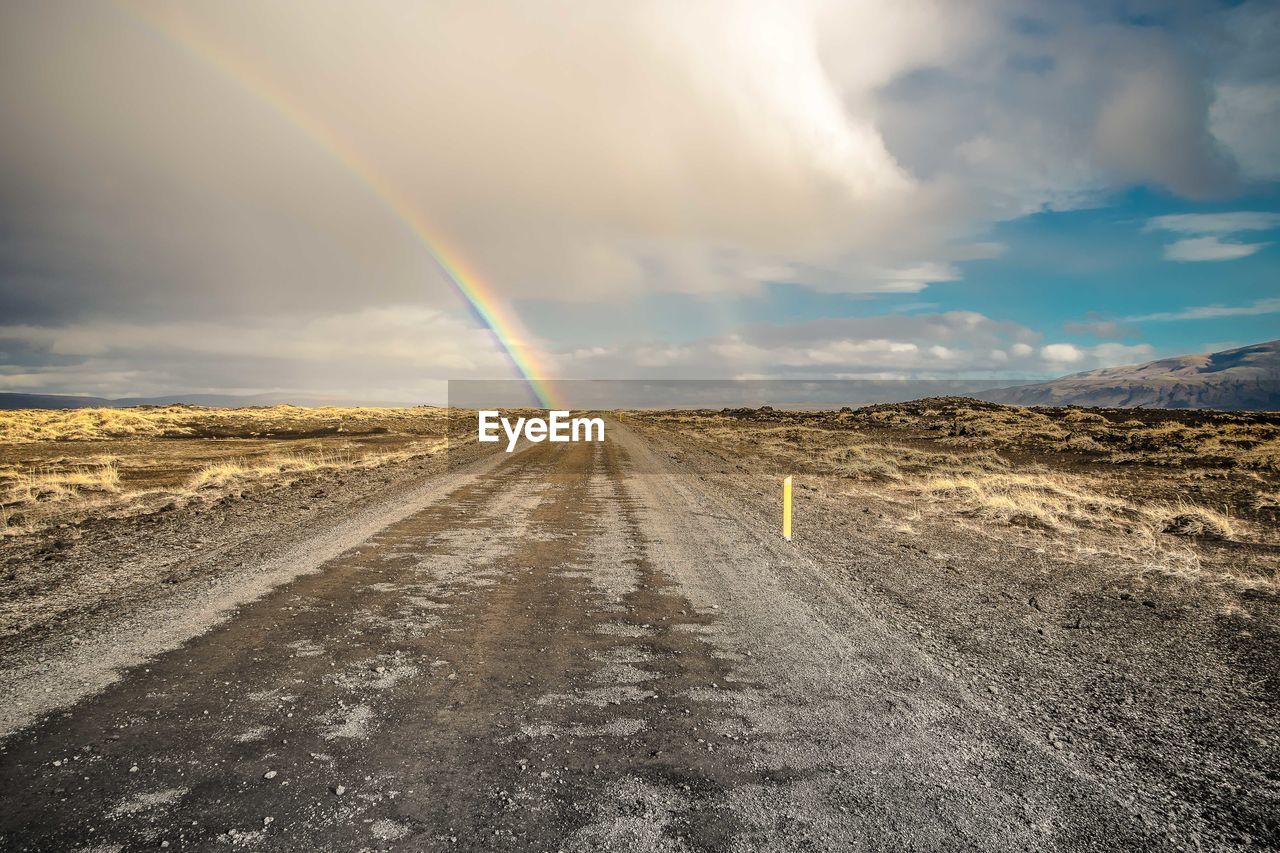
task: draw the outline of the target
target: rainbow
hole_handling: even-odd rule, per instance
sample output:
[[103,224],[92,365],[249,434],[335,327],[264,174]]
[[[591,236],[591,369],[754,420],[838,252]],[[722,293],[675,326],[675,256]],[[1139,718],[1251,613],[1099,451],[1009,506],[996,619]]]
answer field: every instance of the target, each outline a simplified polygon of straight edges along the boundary
[[521,325],[492,287],[466,264],[458,252],[447,248],[440,233],[410,199],[328,126],[311,114],[285,91],[261,74],[255,73],[248,63],[208,37],[177,19],[155,16],[125,0],[117,0],[116,6],[129,16],[210,65],[251,93],[293,124],[375,194],[409,230],[456,291],[462,296],[477,319],[490,331],[499,347],[525,382],[541,407],[549,409],[558,408],[557,398],[546,377],[546,372],[536,361]]

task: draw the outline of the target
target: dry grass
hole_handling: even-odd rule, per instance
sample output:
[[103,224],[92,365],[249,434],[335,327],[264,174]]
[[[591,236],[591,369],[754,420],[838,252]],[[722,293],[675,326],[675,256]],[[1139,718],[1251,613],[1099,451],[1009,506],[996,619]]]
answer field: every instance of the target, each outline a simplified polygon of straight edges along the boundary
[[28,410],[0,412],[0,537],[38,533],[52,525],[106,513],[114,515],[144,513],[173,501],[214,500],[221,494],[318,471],[370,467],[437,452],[445,445],[445,410],[423,407],[408,409],[264,407],[229,409],[171,406],[128,409]]
[[137,514],[174,501],[210,500],[266,482],[274,484],[287,483],[299,475],[313,472],[375,467],[437,452],[444,447],[444,440],[409,450],[360,456],[340,453],[299,454],[287,453],[265,458],[227,460],[209,464],[195,471],[184,483],[172,488],[133,490],[122,488],[119,471],[113,461],[97,467],[82,466],[60,471],[4,472],[0,481],[0,536],[31,534],[77,514],[108,511],[115,515]]
[[1246,527],[1217,510],[1183,500],[1173,503],[1138,503],[1100,491],[1092,478],[1056,473],[966,473],[929,477],[907,484],[904,489],[929,499],[948,502],[950,509],[990,522],[1033,527],[1062,534],[1092,531],[1137,538],[1151,544],[1159,533],[1217,539],[1235,539],[1246,534]]
[[999,451],[1086,454],[1116,464],[1135,464],[1165,466],[1205,466],[1280,473],[1280,417],[1273,413],[1140,412],[1142,418],[1134,417],[1134,410],[1086,410],[1074,408],[1023,408],[983,403],[963,398],[940,398],[912,403],[872,406],[841,416],[842,426],[882,428],[914,433],[957,446],[990,448]]
[[1280,492],[1272,491],[1260,491],[1253,496],[1253,506],[1254,510],[1280,511]]
[[114,459],[106,459],[97,464],[86,464],[62,469],[47,467],[25,471],[12,469],[0,470],[0,535],[24,532],[31,528],[31,519],[35,516],[55,515],[68,504],[100,503],[107,498],[121,492],[119,470]]
[[1194,504],[1186,501],[1149,508],[1144,508],[1144,512],[1156,519],[1162,533],[1211,539],[1246,539],[1250,534],[1249,527],[1228,515],[1206,506]]
[[84,492],[103,492],[110,493],[119,491],[120,472],[112,459],[96,466],[80,466],[67,470],[46,470],[20,474],[12,478],[10,494],[21,495],[23,500],[36,501],[58,500]]
[[425,407],[402,409],[352,407],[328,407],[308,408],[285,405],[226,409],[177,405],[173,406],[118,409],[100,408],[65,410],[32,409],[0,411],[0,444],[87,441],[141,438],[198,438],[202,437],[243,438],[265,435],[328,434],[355,434],[376,431],[414,432],[427,425],[436,430],[443,415],[441,410]]
[[960,469],[963,473],[958,472],[943,476],[928,476],[904,485],[906,490],[931,500],[948,504],[951,509],[965,512],[988,520],[1058,531],[1105,526],[1121,521],[1133,521],[1135,515],[1127,501],[1100,494],[1078,479],[1059,474],[1001,472],[997,473],[971,472]]
[[[1138,424],[1160,456],[1143,469],[1117,468],[1110,459],[1083,461],[1076,455],[1080,428],[1139,429],[1131,425],[1113,424],[1095,413],[1075,411],[1056,421],[1038,412],[951,408],[941,434],[921,436],[920,418],[941,419],[939,409],[914,414],[891,406],[862,416],[804,413],[756,418],[708,413],[647,413],[642,419],[665,426],[729,459],[755,461],[752,467],[805,475],[829,494],[871,497],[889,509],[886,527],[910,535],[931,519],[962,524],[986,535],[1008,536],[1015,530],[1063,553],[1107,553],[1174,572],[1199,572],[1207,543],[1261,544],[1280,542],[1265,520],[1243,518],[1189,497],[1192,486],[1229,490],[1253,512],[1278,505],[1275,480],[1263,463],[1253,467],[1251,454],[1270,451],[1255,429],[1225,426],[1216,445],[1204,426]],[[1235,450],[1231,468],[1184,471],[1166,466],[1163,455],[1195,433],[1194,452],[1204,458],[1248,432],[1253,445]],[[1231,576],[1275,578],[1275,569],[1256,571],[1229,559],[1216,570]],[[1052,436],[1054,453],[1028,453],[1028,447]],[[873,428],[851,428],[849,421],[876,424]],[[1031,433],[1014,438],[1012,432],[1024,425]],[[1000,442],[968,439],[1001,436]]]
[[338,470],[373,467],[407,459],[415,456],[440,452],[447,443],[442,439],[431,444],[419,447],[412,451],[361,456],[344,453],[320,453],[308,455],[292,453],[256,460],[230,460],[204,466],[191,477],[185,491],[190,492],[211,488],[223,489],[244,484],[249,481],[267,479],[277,481],[293,475],[322,470]]
[[20,410],[0,412],[0,442],[17,443],[58,440],[65,441],[162,435],[164,429],[155,419],[145,417],[130,410],[98,409],[60,410]]
[[119,490],[119,471],[114,459],[108,458],[96,464],[87,464],[61,469],[50,467],[39,468],[23,471],[10,468],[0,470],[0,488],[6,500],[20,500],[26,502],[37,502],[62,499],[78,492],[90,491],[103,492],[114,492]]
[[274,477],[289,473],[300,473],[308,471],[354,467],[358,463],[350,457],[325,455],[307,456],[296,454],[288,454],[280,457],[253,461],[235,460],[214,463],[201,468],[189,481],[189,489],[194,490],[211,487],[220,488],[253,478]]

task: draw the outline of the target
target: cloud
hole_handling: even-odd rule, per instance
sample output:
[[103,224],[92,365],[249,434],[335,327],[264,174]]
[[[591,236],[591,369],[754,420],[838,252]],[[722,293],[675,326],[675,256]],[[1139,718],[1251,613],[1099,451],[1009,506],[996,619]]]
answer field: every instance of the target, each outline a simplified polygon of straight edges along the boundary
[[1238,84],[1222,84],[1217,87],[1211,111],[1211,123],[1214,135],[1228,145],[1245,175],[1256,180],[1274,180],[1280,177],[1280,84],[1270,81]]
[[1225,242],[1216,237],[1208,236],[1180,240],[1165,246],[1163,252],[1164,259],[1182,262],[1221,261],[1240,259],[1252,255],[1271,243],[1241,243]]
[[1042,348],[1040,353],[1042,358],[1049,362],[1057,364],[1073,364],[1080,361],[1085,357],[1085,353],[1080,349],[1072,344],[1060,343],[1048,345]]
[[1280,179],[1280,83],[1277,79],[1276,44],[1280,42],[1280,7],[1273,3],[1253,2],[1241,4],[1227,14],[1221,34],[1225,49],[1218,59],[1218,71],[1213,84],[1213,98],[1210,108],[1210,130],[1214,137],[1229,149],[1245,178],[1255,181]]
[[1125,318],[1126,322],[1154,322],[1209,319],[1244,316],[1253,316],[1280,313],[1280,298],[1259,299],[1249,305],[1237,306],[1212,305],[1191,307],[1171,312],[1161,312]]
[[639,367],[645,347],[626,345],[593,349],[589,354],[552,354],[559,375],[588,377],[602,374],[620,378],[730,378],[734,377],[807,378],[1037,378],[1059,376],[1069,365],[1074,371],[1144,360],[1154,355],[1152,346],[1111,343],[1090,347],[1064,343],[1034,346],[1038,336],[1028,327],[995,320],[977,312],[944,312],[931,314],[830,319],[790,324],[755,324],[729,334],[701,339],[666,349],[661,364]]
[[1164,231],[1195,236],[1180,239],[1164,247],[1163,255],[1166,259],[1180,262],[1225,261],[1247,257],[1268,246],[1270,242],[1244,243],[1223,239],[1224,235],[1250,231],[1262,231],[1280,228],[1280,214],[1268,212],[1240,211],[1206,214],[1178,214],[1155,217],[1148,221],[1145,231]]
[[[392,309],[368,309],[352,314],[313,314],[288,321],[266,318],[251,323],[187,322],[161,325],[111,320],[52,326],[28,324],[0,326],[0,349],[11,354],[10,362],[0,367],[0,385],[13,389],[142,397],[180,391],[225,393],[294,392],[372,399],[443,402],[444,380],[507,377],[505,358],[487,333],[433,309],[399,306]],[[977,312],[954,312],[827,319],[798,323],[751,324],[727,334],[704,337],[679,344],[629,343],[559,349],[542,340],[530,342],[533,356],[562,378],[729,378],[748,375],[784,378],[911,378],[1038,377],[1058,375],[1066,365],[1081,368],[1135,360],[1151,352],[1151,347],[1109,344],[1088,348],[1060,342],[1037,348],[1037,334],[1025,326],[996,320]]]
[[1039,351],[1042,360],[1049,365],[1078,365],[1087,368],[1125,364],[1151,359],[1156,349],[1146,343],[1135,343],[1131,346],[1124,343],[1105,343],[1092,347],[1080,347],[1070,343],[1052,343]]
[[1095,319],[1084,321],[1068,321],[1063,324],[1063,328],[1068,334],[1079,335],[1087,335],[1098,338],[1108,338],[1115,339],[1136,337],[1140,335],[1139,329],[1109,320]]
[[507,361],[488,332],[436,310],[407,305],[337,314],[312,314],[287,318],[268,317],[246,322],[186,321],[161,324],[107,319],[52,326],[28,324],[0,326],[0,350],[9,353],[8,365],[0,366],[0,385],[15,389],[43,389],[57,393],[90,393],[111,396],[143,396],[184,391],[244,393],[284,390],[344,396],[354,399],[420,400],[445,379],[507,376]]
[[[1219,13],[1193,6],[1168,11],[1159,27],[1136,24],[1115,10],[1019,0],[973,4],[802,0],[792,3],[675,3],[664,0],[426,3],[373,0],[358,4],[137,1],[131,4],[7,4],[0,8],[0,105],[7,132],[0,154],[0,317],[60,337],[22,342],[25,376],[56,368],[62,387],[238,387],[247,373],[255,382],[415,384],[371,337],[372,363],[392,365],[387,374],[312,358],[334,338],[386,329],[385,312],[432,312],[421,334],[443,336],[437,350],[411,348],[407,364],[434,351],[438,369],[484,370],[459,299],[419,239],[423,231],[502,303],[582,301],[628,307],[656,291],[696,295],[714,308],[780,281],[827,293],[912,294],[959,279],[962,263],[999,254],[987,235],[993,224],[1037,211],[1092,204],[1117,189],[1140,183],[1198,199],[1239,187],[1238,160],[1256,165],[1273,143],[1249,111],[1277,81],[1258,28],[1274,18],[1258,3]],[[841,364],[874,340],[905,343],[883,332],[807,347],[805,340],[771,341],[765,349],[798,364]],[[215,363],[172,373],[164,359],[195,327],[221,330],[246,349],[207,355]],[[999,361],[947,341],[908,338],[916,365],[987,365]],[[652,328],[633,355],[657,366],[688,357]],[[993,340],[981,348],[1021,366],[1023,341]],[[129,348],[109,330],[131,330],[152,346]],[[575,351],[574,340],[543,342],[550,354]],[[94,339],[99,353],[59,351]],[[697,355],[723,367],[709,343]],[[65,359],[86,365],[78,381]]]
[[[1191,78],[1189,69],[1169,57],[1159,56],[1152,67],[1129,75],[1102,105],[1097,134],[1102,162],[1120,182],[1161,184],[1184,196],[1202,198],[1222,195],[1235,179],[1235,164],[1226,151],[1216,146],[1204,127],[1209,105],[1209,94]],[[1152,147],[1148,141],[1158,139],[1167,140],[1169,145]]]
[[1095,346],[1088,351],[1088,356],[1101,366],[1117,366],[1134,364],[1153,359],[1155,353],[1154,348],[1147,344],[1129,345],[1114,343],[1106,343]]
[[1273,230],[1280,227],[1280,214],[1271,212],[1249,211],[1215,213],[1177,214],[1154,217],[1147,223],[1146,230],[1151,231],[1160,230],[1193,235],[1219,235],[1245,231]]
[[[1179,35],[1033,3],[1020,10],[1045,26],[1018,29],[1011,8],[927,2],[908,9],[863,2],[680,4],[653,2],[554,3],[536,13],[517,3],[424,4],[409,12],[393,1],[318,6],[304,2],[191,4],[145,0],[140,18],[109,4],[85,12],[56,4],[8,7],[0,101],[14,133],[2,163],[22,178],[16,194],[36,203],[9,217],[25,272],[61,283],[30,309],[55,312],[82,295],[105,309],[149,294],[166,289],[176,311],[262,303],[281,310],[299,296],[333,306],[349,304],[357,282],[361,298],[396,304],[414,289],[437,305],[453,298],[397,216],[328,149],[346,150],[434,224],[433,229],[505,297],[626,299],[655,287],[693,293],[752,292],[761,285],[756,271],[781,266],[805,271],[799,283],[841,292],[906,292],[957,277],[917,275],[990,250],[973,239],[993,221],[1090,196],[1116,185],[1149,181],[1192,196],[1223,190],[1231,184],[1229,159],[1207,141],[1207,85]],[[156,36],[155,28],[190,34],[190,41]]]

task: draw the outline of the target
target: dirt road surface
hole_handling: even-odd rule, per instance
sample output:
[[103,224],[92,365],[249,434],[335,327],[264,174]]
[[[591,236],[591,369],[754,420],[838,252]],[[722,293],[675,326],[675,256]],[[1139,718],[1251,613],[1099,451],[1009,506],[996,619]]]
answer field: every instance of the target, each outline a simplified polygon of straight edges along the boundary
[[[1251,793],[1180,787],[1159,761],[1123,760],[1105,771],[1079,746],[1049,738],[1015,709],[1034,688],[1019,678],[961,678],[955,661],[866,587],[831,569],[849,562],[821,538],[782,543],[771,524],[769,496],[735,492],[676,463],[670,447],[612,422],[605,445],[539,445],[494,460],[381,524],[364,519],[359,536],[306,573],[242,595],[234,610],[150,656],[141,648],[112,684],[102,680],[29,718],[11,717],[13,732],[0,746],[0,850],[184,850],[996,850],[1249,849],[1275,843],[1268,762],[1212,778],[1250,781]],[[64,690],[52,679],[27,678],[12,685],[16,707],[42,708],[23,692]],[[858,558],[868,565],[921,557],[877,552],[869,543]],[[1239,750],[1268,749],[1274,729]],[[858,543],[859,530],[844,527],[841,542]]]

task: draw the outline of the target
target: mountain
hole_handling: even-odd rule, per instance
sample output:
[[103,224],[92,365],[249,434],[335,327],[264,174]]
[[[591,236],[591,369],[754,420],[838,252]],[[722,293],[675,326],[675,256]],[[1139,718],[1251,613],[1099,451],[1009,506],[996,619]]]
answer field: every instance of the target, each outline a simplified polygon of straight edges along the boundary
[[269,393],[248,395],[208,394],[193,393],[151,397],[138,397],[118,398],[111,401],[112,406],[122,407],[126,406],[180,404],[217,407],[267,406],[285,404],[309,407],[333,406],[405,407],[416,405],[412,403],[372,400],[354,400],[350,398],[307,394]]
[[201,394],[180,394],[152,397],[106,398],[81,396],[0,392],[0,410],[25,409],[68,409],[94,407],[116,408],[141,405],[157,405],[180,404],[214,407],[235,407],[289,404],[300,406],[345,406],[402,407],[416,405],[412,403],[380,401],[364,401],[354,402],[349,399],[300,394],[296,395],[274,393],[249,395]]
[[1107,368],[1075,374],[1051,381],[1002,389],[975,395],[992,402],[1029,406],[1143,407],[1177,409],[1199,408],[1225,410],[1270,411],[1280,410],[1280,339],[1221,352],[1167,358],[1138,365]]
[[25,409],[66,409],[90,407],[110,407],[115,404],[109,399],[86,396],[76,396],[45,394],[33,394],[0,392],[0,410]]

